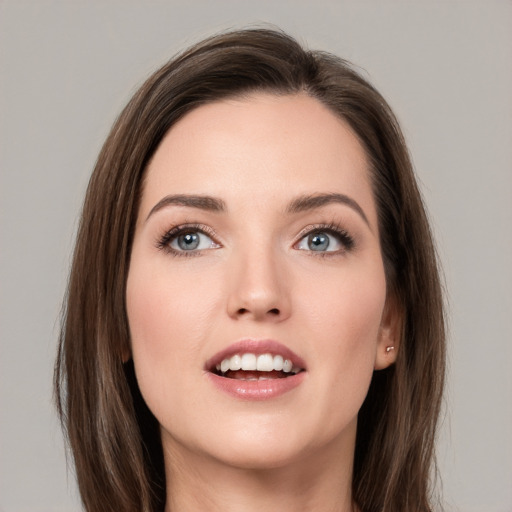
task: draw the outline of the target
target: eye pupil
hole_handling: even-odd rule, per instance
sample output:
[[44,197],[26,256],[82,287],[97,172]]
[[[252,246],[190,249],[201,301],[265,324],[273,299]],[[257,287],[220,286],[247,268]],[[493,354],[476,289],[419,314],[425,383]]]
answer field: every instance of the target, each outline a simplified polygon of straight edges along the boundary
[[179,236],[177,240],[179,247],[183,250],[192,250],[196,249],[199,245],[200,241],[199,235],[196,233],[186,233]]
[[327,234],[323,233],[315,233],[309,235],[308,239],[308,243],[310,250],[315,251],[322,251],[327,249],[329,245],[329,238]]

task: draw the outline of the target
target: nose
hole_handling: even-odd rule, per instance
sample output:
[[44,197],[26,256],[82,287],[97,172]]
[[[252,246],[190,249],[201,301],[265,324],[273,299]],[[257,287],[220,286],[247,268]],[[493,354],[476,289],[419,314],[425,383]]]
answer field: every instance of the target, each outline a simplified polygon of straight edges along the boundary
[[257,321],[280,322],[289,317],[291,310],[290,304],[289,283],[286,275],[285,266],[280,257],[273,250],[248,250],[236,256],[230,267],[229,276],[230,291],[227,306],[229,316],[238,320],[243,318]]

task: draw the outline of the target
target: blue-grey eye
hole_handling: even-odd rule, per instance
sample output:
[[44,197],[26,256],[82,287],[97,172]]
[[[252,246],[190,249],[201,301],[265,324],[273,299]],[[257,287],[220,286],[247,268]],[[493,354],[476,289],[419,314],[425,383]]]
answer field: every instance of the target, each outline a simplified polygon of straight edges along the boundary
[[176,251],[191,251],[209,249],[217,246],[209,236],[199,231],[188,231],[177,235],[170,243],[170,247]]
[[340,239],[341,235],[338,235],[324,231],[317,231],[308,234],[301,239],[297,245],[297,249],[318,252],[333,252],[343,250],[344,246]]
[[177,237],[177,243],[181,250],[194,250],[199,246],[200,240],[198,233],[187,233],[181,235]]
[[310,250],[315,251],[326,251],[328,248],[330,243],[329,236],[325,233],[317,233],[308,235],[307,239],[307,243]]

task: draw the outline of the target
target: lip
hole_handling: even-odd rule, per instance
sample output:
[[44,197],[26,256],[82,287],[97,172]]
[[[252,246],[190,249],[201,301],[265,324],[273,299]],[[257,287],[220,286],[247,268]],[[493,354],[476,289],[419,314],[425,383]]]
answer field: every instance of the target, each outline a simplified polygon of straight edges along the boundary
[[305,371],[288,377],[261,381],[248,381],[233,379],[223,377],[208,371],[207,376],[215,387],[221,391],[236,398],[244,400],[268,400],[282,395],[292,390],[301,384],[305,377]]
[[282,395],[292,390],[301,384],[305,377],[305,371],[283,378],[254,381],[232,379],[220,376],[213,372],[215,368],[223,359],[228,358],[236,354],[251,353],[258,355],[269,353],[273,355],[280,355],[291,361],[294,366],[306,370],[305,362],[289,348],[274,340],[244,339],[233,344],[219,352],[207,361],[205,365],[206,374],[211,383],[219,390],[233,397],[244,400],[268,400]]

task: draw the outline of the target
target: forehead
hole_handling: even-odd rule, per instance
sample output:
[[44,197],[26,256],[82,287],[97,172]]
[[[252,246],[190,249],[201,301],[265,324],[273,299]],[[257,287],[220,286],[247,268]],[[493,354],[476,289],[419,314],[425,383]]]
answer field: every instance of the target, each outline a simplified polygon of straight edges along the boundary
[[373,209],[373,197],[371,191],[366,155],[361,144],[347,123],[333,113],[319,101],[304,94],[280,95],[257,93],[247,97],[224,100],[201,106],[188,114],[169,130],[154,155],[147,169],[142,207],[151,208],[151,203],[170,193],[206,193],[224,198],[227,202],[242,197],[258,197],[260,201],[284,201],[291,195],[309,194],[319,192],[337,192],[357,197],[358,201]]

